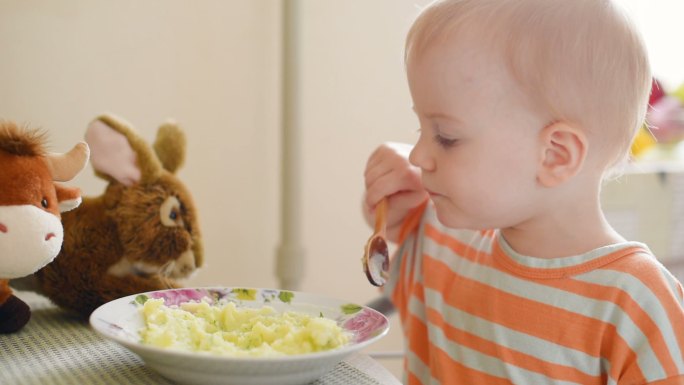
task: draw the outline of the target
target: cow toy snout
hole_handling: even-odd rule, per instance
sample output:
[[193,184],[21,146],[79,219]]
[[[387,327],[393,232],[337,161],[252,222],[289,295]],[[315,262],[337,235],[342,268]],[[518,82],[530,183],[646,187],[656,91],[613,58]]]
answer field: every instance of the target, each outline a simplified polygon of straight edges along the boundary
[[62,245],[63,237],[63,230],[60,219],[52,214],[39,209],[32,205],[17,205],[13,206],[0,206],[0,215],[2,219],[0,227],[0,247],[3,251],[4,265],[3,278],[19,278],[32,273],[49,263],[57,256]]

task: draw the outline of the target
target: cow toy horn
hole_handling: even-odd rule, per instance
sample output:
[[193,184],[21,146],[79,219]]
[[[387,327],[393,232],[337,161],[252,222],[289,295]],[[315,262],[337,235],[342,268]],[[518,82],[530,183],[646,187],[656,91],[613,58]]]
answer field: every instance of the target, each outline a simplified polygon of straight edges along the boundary
[[85,168],[89,158],[89,148],[87,144],[83,142],[79,142],[68,152],[63,154],[59,153],[50,153],[45,156],[46,162],[54,181],[63,182],[69,181],[74,178],[77,174]]

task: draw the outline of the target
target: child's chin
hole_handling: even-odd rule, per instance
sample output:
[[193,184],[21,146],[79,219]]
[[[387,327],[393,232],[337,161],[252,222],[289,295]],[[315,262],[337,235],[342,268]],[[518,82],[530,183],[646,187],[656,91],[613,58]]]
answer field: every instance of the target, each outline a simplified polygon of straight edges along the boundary
[[436,206],[436,213],[437,218],[442,225],[446,227],[455,229],[472,230],[480,230],[487,229],[487,227],[484,227],[474,221],[469,220],[466,216],[462,213],[449,212],[445,210],[441,210]]
[[440,209],[436,204],[436,214],[437,218],[441,224],[447,227],[452,228],[464,228],[465,222],[460,218],[452,213],[447,212],[445,209]]

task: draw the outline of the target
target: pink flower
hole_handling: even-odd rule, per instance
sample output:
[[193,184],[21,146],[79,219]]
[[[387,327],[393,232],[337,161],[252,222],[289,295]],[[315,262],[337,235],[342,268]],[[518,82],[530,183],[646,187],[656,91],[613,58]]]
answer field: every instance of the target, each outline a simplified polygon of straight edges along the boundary
[[169,290],[157,292],[150,293],[150,297],[158,299],[159,298],[163,298],[165,301],[165,305],[170,306],[175,305],[179,305],[182,303],[194,301],[196,302],[201,300],[202,298],[211,296],[206,290],[188,289],[176,289],[174,290]]
[[362,309],[364,310],[352,318],[344,322],[343,329],[354,332],[354,342],[362,342],[375,336],[383,331],[387,326],[387,318],[380,313],[369,309]]

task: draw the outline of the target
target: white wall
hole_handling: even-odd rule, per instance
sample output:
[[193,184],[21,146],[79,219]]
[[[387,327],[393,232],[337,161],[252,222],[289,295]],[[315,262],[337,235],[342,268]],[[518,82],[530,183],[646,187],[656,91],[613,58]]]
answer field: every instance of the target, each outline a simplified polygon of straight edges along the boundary
[[[308,260],[306,285],[309,290],[330,292],[338,296],[355,296],[354,291],[368,296],[377,292],[370,286],[361,270],[360,260],[365,243],[371,233],[361,218],[361,198],[363,190],[363,173],[367,156],[379,143],[389,140],[411,141],[415,139],[417,127],[413,113],[403,70],[403,43],[404,35],[416,10],[413,1],[384,0],[380,1],[349,0],[345,1],[305,1],[303,20],[303,103],[305,110],[303,118],[304,214],[304,228]],[[340,284],[333,287],[328,279],[332,272]]]
[[663,83],[664,88],[670,91],[684,83],[684,53],[680,41],[681,34],[678,29],[684,16],[684,2],[669,0],[617,0],[625,9],[639,26],[649,51],[654,73]]

